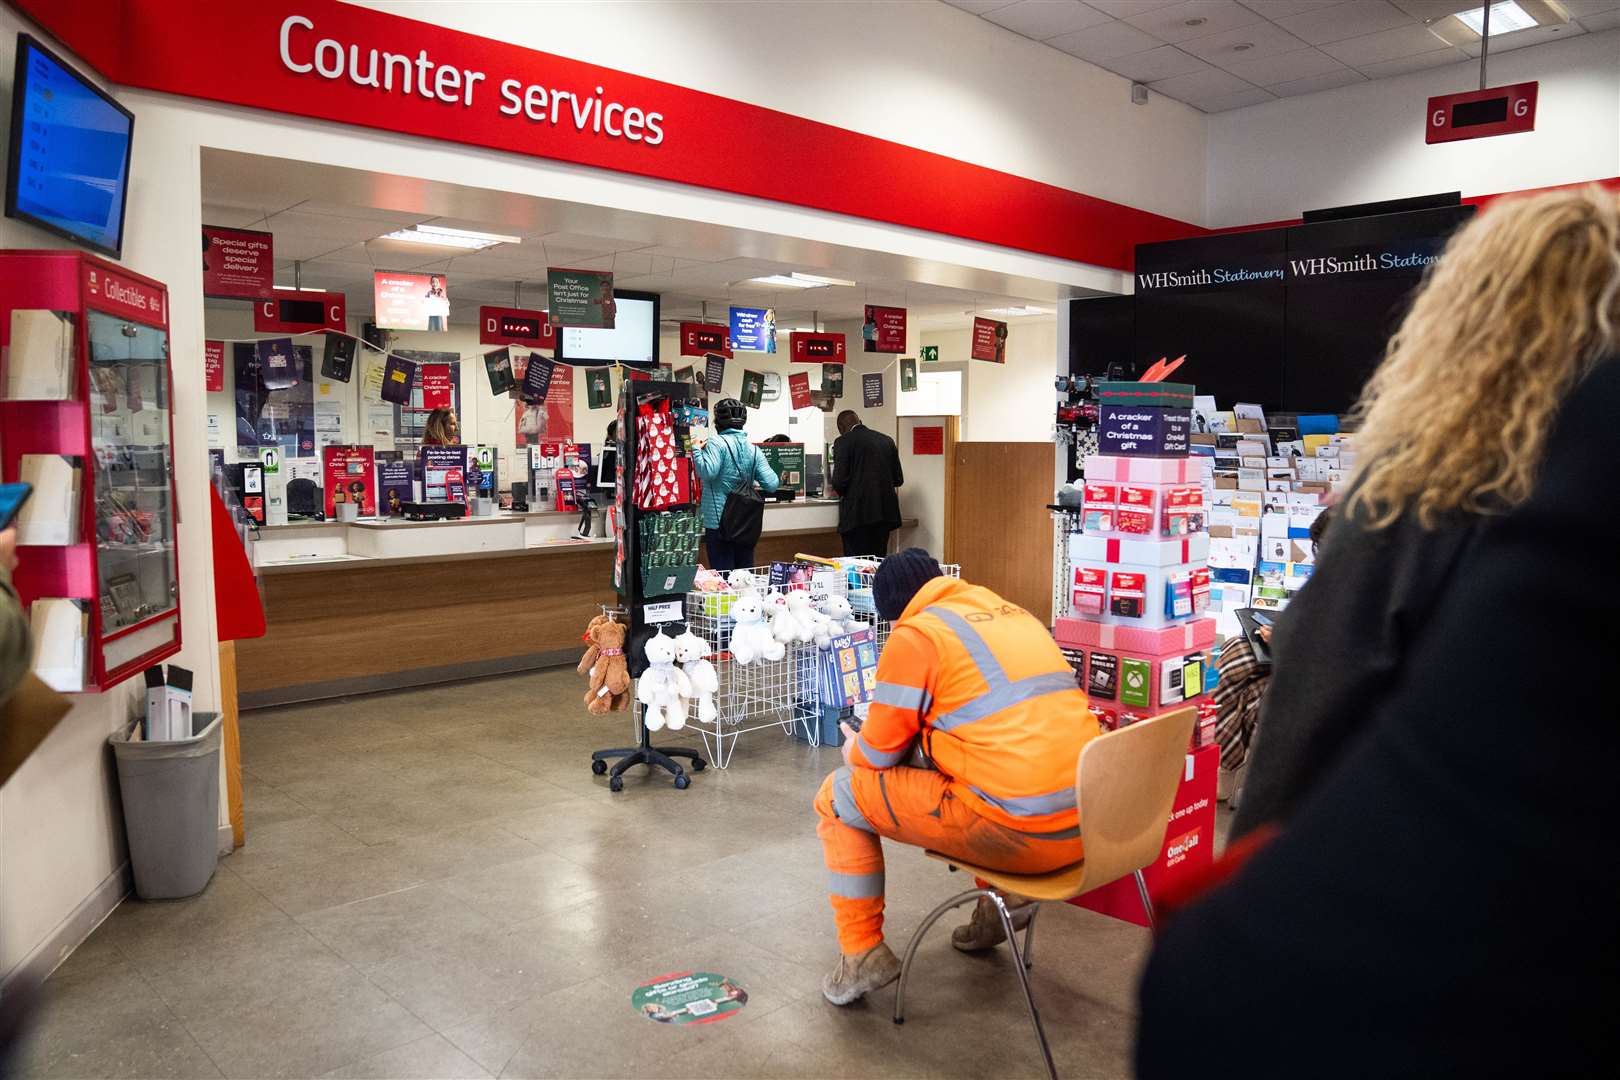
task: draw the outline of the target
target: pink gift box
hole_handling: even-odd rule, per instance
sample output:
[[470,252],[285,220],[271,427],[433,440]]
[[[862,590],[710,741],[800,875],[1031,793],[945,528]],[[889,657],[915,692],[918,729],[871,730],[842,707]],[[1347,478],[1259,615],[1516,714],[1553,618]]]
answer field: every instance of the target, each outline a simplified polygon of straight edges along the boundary
[[1160,484],[1177,483],[1200,483],[1202,474],[1200,459],[1191,457],[1167,458],[1130,457],[1118,455],[1092,455],[1085,459],[1083,474],[1087,481]]
[[1103,623],[1085,619],[1061,617],[1055,621],[1054,637],[1061,646],[1091,649],[1098,648],[1152,656],[1163,655],[1178,651],[1188,652],[1213,645],[1216,633],[1215,619],[1211,618],[1195,619],[1160,628],[1145,628]]
[[1207,563],[1209,555],[1209,538],[1207,534],[1200,533],[1178,538],[1117,538],[1085,534],[1069,537],[1070,559],[1072,563],[1097,563],[1154,566]]

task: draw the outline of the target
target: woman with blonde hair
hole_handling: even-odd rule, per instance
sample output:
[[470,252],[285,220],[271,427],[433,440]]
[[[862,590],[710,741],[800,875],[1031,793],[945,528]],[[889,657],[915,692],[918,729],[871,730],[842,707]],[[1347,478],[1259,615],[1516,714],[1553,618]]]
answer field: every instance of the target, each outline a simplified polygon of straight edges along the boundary
[[429,414],[425,423],[422,444],[426,446],[452,446],[461,444],[458,419],[454,411],[446,407],[434,408]]
[[1273,628],[1274,678],[1263,705],[1234,831],[1245,854],[1224,884],[1169,918],[1142,983],[1138,1076],[1181,1076],[1207,1066],[1207,1047],[1242,1030],[1241,1070],[1248,1075],[1401,1076],[1607,1075],[1620,1057],[1620,1032],[1608,1005],[1620,995],[1620,864],[1612,854],[1613,821],[1620,820],[1620,725],[1606,679],[1620,655],[1620,505],[1612,476],[1620,457],[1620,194],[1591,187],[1498,202],[1458,232],[1430,273],[1361,399],[1357,474],[1326,535],[1316,573]]

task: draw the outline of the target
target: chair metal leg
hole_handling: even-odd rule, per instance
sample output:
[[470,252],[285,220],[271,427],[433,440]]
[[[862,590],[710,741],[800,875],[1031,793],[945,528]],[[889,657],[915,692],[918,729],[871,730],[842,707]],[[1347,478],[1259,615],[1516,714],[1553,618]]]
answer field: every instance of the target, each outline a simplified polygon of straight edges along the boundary
[[1133,874],[1150,931],[1156,933],[1156,919],[1153,905],[1141,870],[1138,870]]
[[1000,917],[1007,940],[1015,971],[1024,995],[1050,1080],[1058,1079],[1048,1041],[1039,1017],[1025,965],[1018,952],[1015,933],[1010,915],[1003,900],[997,893],[991,892],[992,902]]
[[897,984],[893,1022],[901,1025],[904,1021],[903,1009],[905,989],[915,954],[925,934],[944,914],[965,903],[976,900],[982,896],[993,895],[992,890],[976,888],[951,898],[940,905],[929,914],[913,934],[902,961],[902,968]]
[[1041,907],[1037,902],[1031,904],[1029,921],[1026,927],[1023,946],[1023,961],[1025,969],[1031,969],[1033,965],[1033,946],[1036,918]]

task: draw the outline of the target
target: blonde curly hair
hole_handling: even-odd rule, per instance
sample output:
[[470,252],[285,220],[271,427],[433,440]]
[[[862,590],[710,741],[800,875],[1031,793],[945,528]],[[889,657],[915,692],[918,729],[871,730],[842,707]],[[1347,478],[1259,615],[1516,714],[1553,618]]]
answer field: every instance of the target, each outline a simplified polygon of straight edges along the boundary
[[1449,514],[1503,512],[1529,497],[1551,428],[1564,398],[1598,360],[1620,347],[1620,194],[1593,186],[1498,202],[1456,233],[1426,279],[1357,406],[1359,466],[1349,505],[1372,529],[1387,526],[1408,511],[1427,529]]

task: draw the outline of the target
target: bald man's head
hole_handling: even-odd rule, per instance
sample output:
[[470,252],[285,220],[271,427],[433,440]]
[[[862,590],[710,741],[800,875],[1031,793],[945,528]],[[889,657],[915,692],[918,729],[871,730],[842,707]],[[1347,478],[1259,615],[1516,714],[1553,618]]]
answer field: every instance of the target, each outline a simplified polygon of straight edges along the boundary
[[857,413],[852,410],[843,410],[837,418],[837,428],[840,435],[847,434],[856,427],[861,426],[861,420]]

